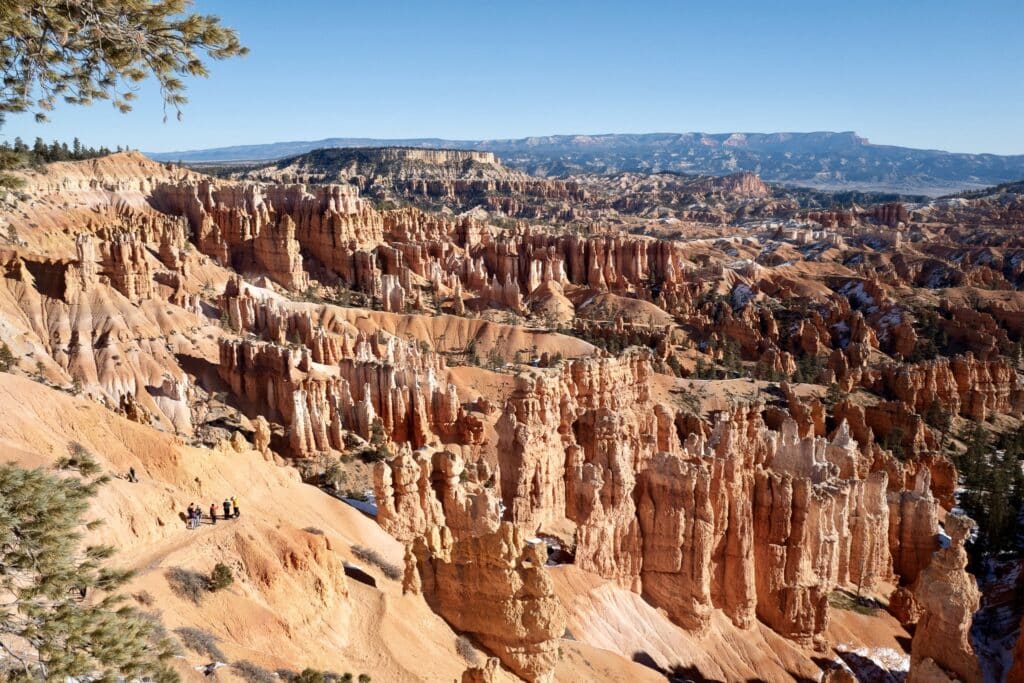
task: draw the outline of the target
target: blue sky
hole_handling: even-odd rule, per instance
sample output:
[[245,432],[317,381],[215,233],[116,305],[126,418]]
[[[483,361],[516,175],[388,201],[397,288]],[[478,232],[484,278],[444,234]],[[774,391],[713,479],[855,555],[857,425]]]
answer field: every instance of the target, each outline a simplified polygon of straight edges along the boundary
[[0,135],[69,140],[76,135],[86,144],[127,145],[150,152],[337,136],[487,138],[576,133],[854,130],[874,142],[969,152],[1024,153],[1024,2],[947,0],[696,2],[517,1],[371,2],[197,0],[196,9],[217,14],[238,30],[251,55],[213,65],[211,79],[191,81],[184,121],[162,122],[161,104],[154,88],[143,87],[134,112],[121,116],[106,102],[87,108],[59,107],[48,124],[37,125],[27,116],[10,116]]

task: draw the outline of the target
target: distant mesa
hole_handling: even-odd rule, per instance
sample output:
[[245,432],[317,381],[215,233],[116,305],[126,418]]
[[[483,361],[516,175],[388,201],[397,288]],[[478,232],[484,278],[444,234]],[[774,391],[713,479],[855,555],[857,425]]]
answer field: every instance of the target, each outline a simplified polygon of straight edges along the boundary
[[1024,155],[968,154],[873,144],[855,132],[771,133],[671,133],[544,136],[501,140],[484,140],[332,138],[314,141],[297,141],[149,154],[153,159],[194,164],[274,161],[325,148],[394,147],[445,150],[464,150],[494,153],[507,167],[534,175],[559,177],[578,173],[657,172],[722,175],[743,171],[755,172],[765,181],[826,190],[852,190],[936,196],[1024,179]]

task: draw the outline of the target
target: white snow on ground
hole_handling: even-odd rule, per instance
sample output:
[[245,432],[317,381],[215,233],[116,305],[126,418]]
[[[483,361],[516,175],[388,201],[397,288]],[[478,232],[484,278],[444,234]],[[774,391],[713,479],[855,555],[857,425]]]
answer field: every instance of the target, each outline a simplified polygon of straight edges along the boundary
[[374,497],[371,493],[365,500],[343,497],[342,500],[353,507],[362,512],[371,516],[376,517],[378,513],[378,507]]
[[908,654],[889,648],[871,648],[864,646],[856,647],[841,642],[835,648],[838,653],[848,653],[856,657],[840,657],[845,668],[853,672],[857,680],[866,680],[888,683],[902,683],[906,678],[910,664],[910,658]]
[[866,308],[871,312],[877,310],[874,298],[865,291],[863,283],[858,281],[849,281],[840,288],[839,292],[845,296],[853,303]]
[[879,326],[886,328],[892,327],[900,324],[903,319],[903,315],[901,309],[893,308],[885,313],[878,321]]
[[934,270],[929,276],[925,286],[931,289],[938,289],[947,286],[947,273],[943,270]]
[[732,300],[732,304],[735,311],[744,307],[750,302],[754,295],[753,292],[747,284],[738,284],[733,290],[731,294]]
[[249,293],[256,299],[260,301],[271,301],[279,303],[289,300],[286,297],[268,288],[259,286],[255,284],[245,281],[242,288],[243,292]]

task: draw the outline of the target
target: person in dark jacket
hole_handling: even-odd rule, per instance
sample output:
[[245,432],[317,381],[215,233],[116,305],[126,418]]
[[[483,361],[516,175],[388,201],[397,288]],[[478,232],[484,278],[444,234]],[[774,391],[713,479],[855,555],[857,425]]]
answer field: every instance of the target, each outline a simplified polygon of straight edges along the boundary
[[231,518],[231,503],[229,499],[225,498],[224,502],[223,500],[224,519],[227,520]]

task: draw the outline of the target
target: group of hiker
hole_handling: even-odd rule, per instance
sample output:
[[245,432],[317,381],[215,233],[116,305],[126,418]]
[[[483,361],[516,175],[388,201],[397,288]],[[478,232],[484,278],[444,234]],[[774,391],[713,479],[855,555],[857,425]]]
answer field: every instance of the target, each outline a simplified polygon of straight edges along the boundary
[[[188,505],[187,514],[187,528],[192,529],[196,529],[202,524],[204,515],[202,509],[194,503]],[[231,498],[225,498],[222,504],[223,515],[222,519],[227,520],[233,518],[238,518],[240,514],[237,497],[232,496]],[[211,523],[216,525],[218,517],[218,512],[216,503],[211,503],[209,510],[209,518]]]

